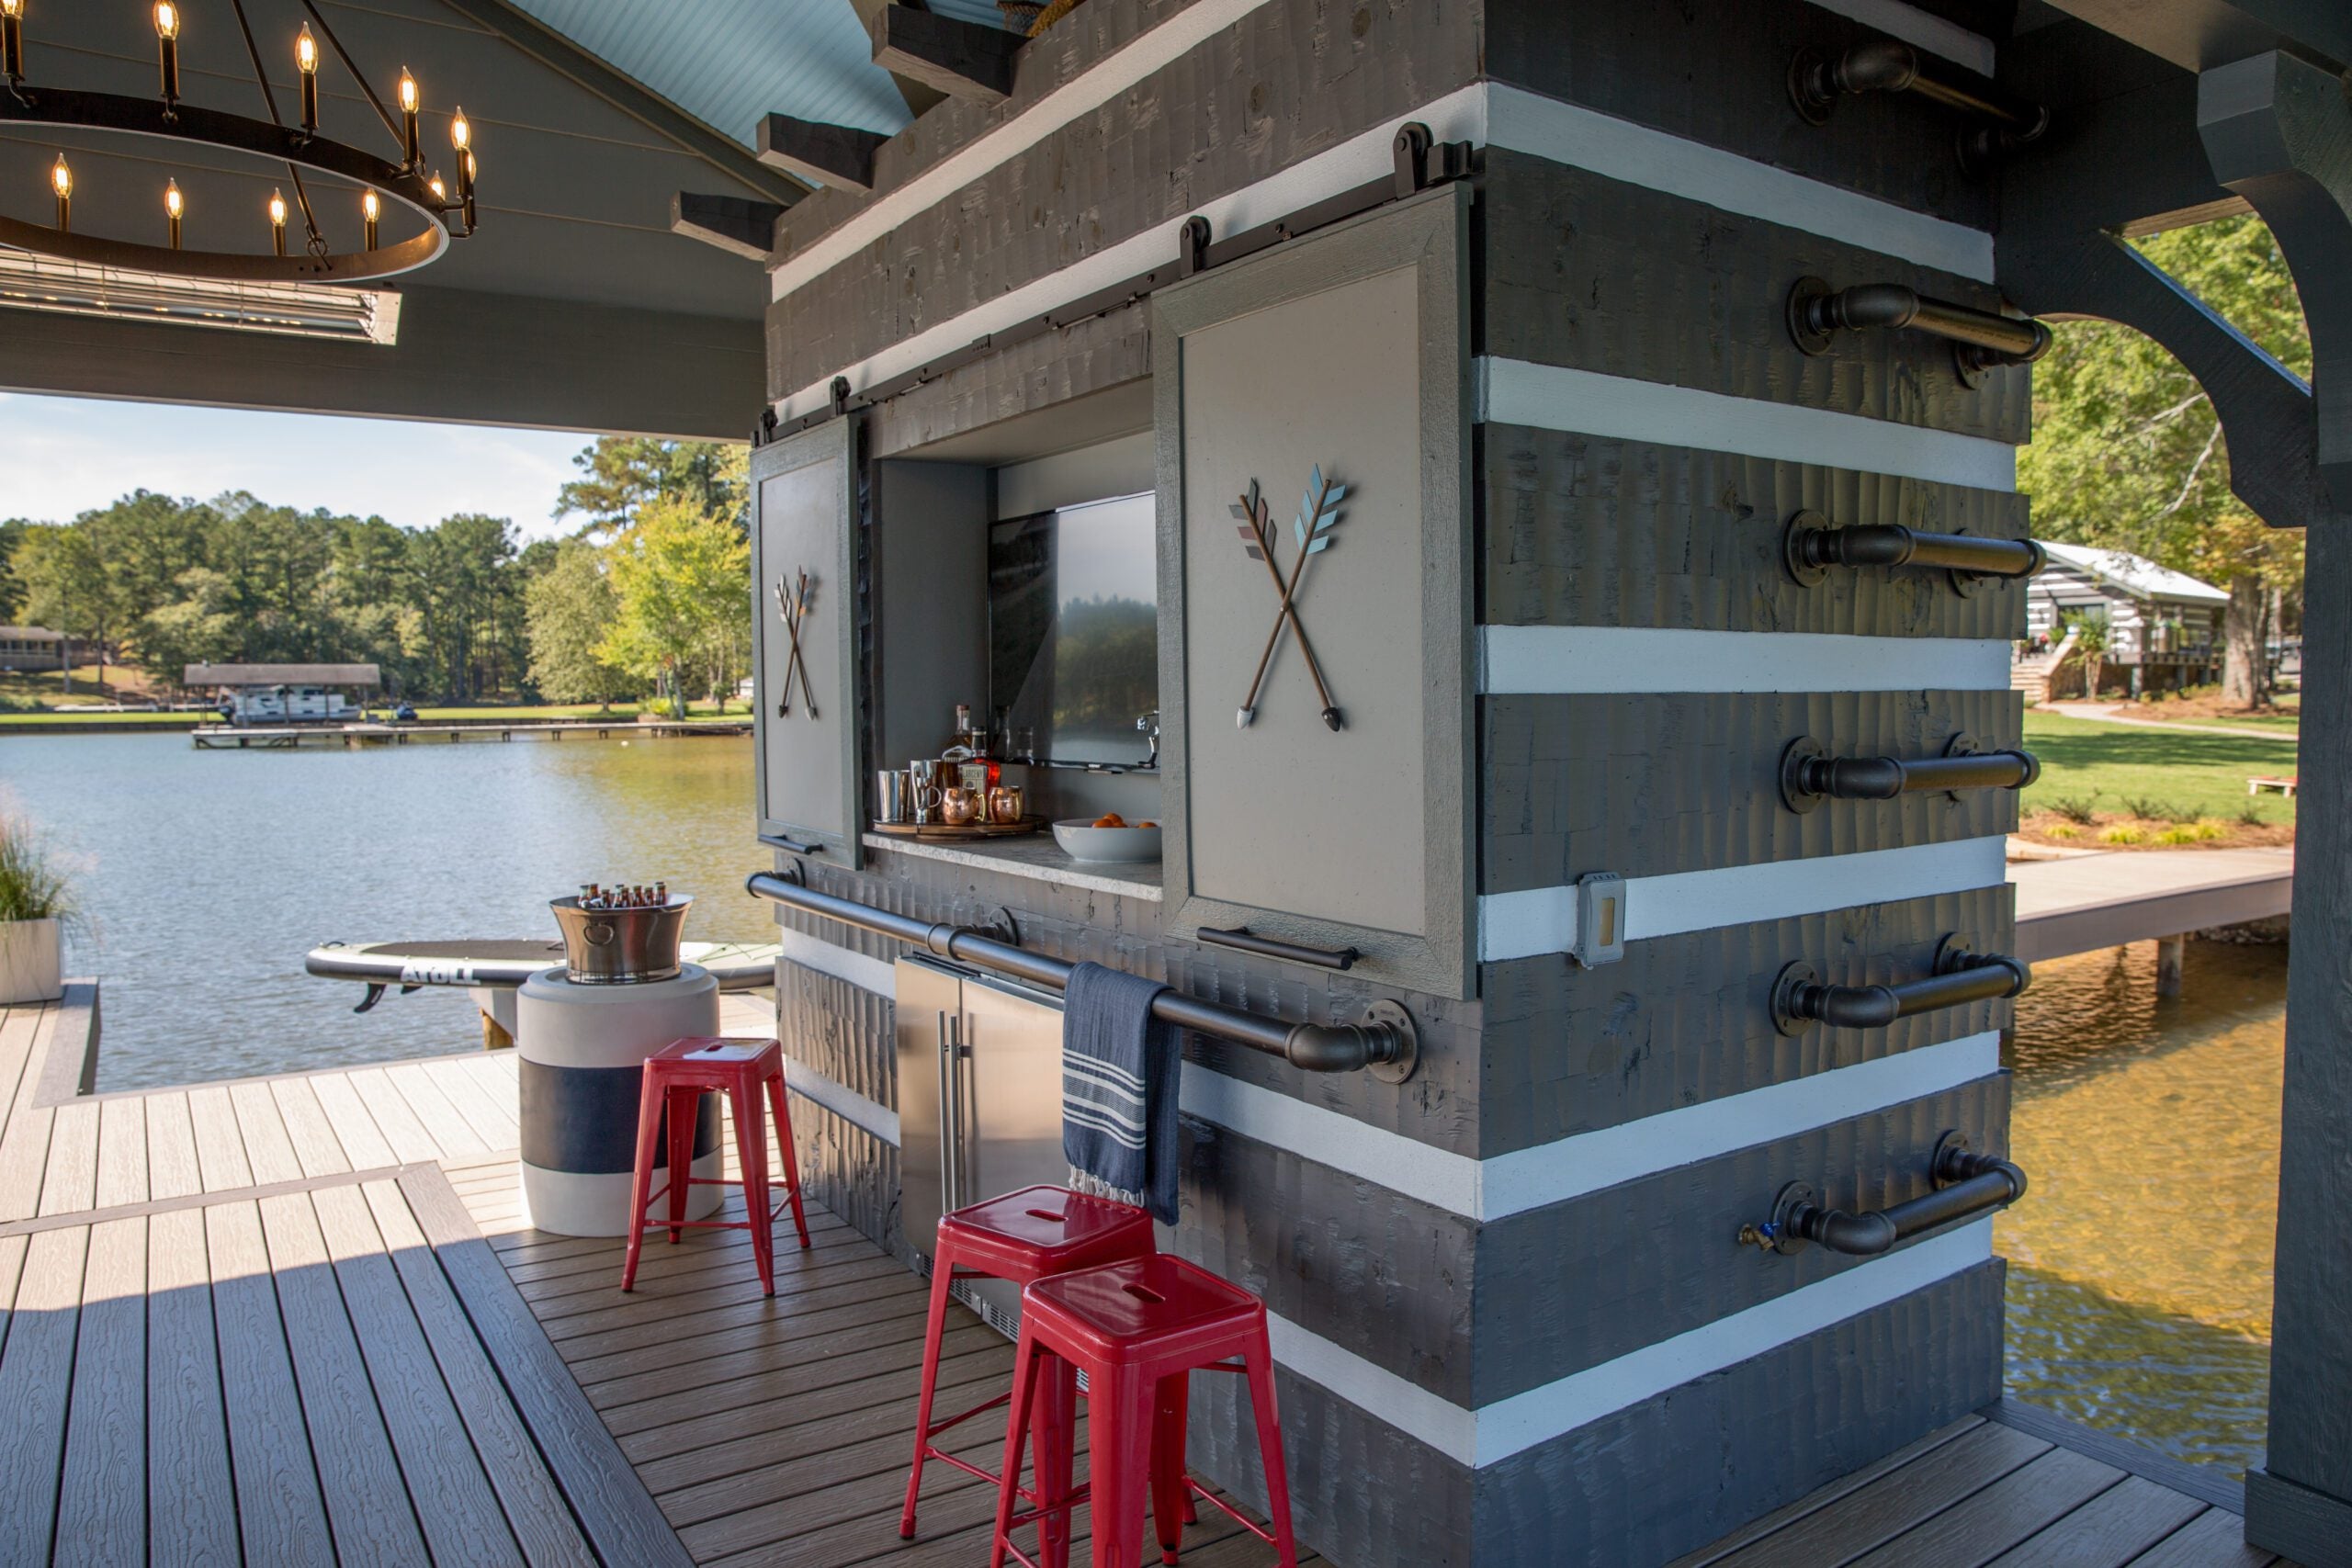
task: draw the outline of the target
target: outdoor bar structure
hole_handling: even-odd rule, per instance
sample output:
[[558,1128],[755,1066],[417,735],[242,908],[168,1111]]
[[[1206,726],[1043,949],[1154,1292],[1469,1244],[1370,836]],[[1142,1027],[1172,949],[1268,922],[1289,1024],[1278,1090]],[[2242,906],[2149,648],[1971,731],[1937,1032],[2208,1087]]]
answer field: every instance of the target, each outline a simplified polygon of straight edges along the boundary
[[[776,1004],[798,1171],[817,1206],[923,1273],[944,1212],[1063,1179],[1063,993],[1086,961],[1165,983],[1150,1016],[1182,1032],[1180,1211],[1158,1244],[1264,1302],[1298,1543],[1341,1568],[1668,1564],[2001,1400],[2005,1286],[1993,1215],[2037,1194],[2009,1153],[2002,1034],[2026,986],[2004,850],[2035,761],[2009,671],[2041,549],[2016,477],[2051,321],[2097,316],[2150,334],[2196,374],[2220,413],[2236,495],[2310,542],[2297,856],[2267,1461],[2245,1478],[2244,1562],[2352,1564],[2352,8],[2339,0],[1081,0],[1014,30],[978,0],[633,6],[621,0],[325,0],[354,45],[483,107],[481,231],[396,300],[397,339],[234,333],[0,299],[0,388],[751,442],[757,788],[741,835],[746,895],[774,905]],[[2143,259],[2125,238],[2251,209],[2295,270],[2320,371],[2307,387]],[[548,1465],[588,1453],[656,1546],[607,1562],[685,1554],[519,1303],[493,1340],[539,1371],[496,1385],[571,1424]],[[122,93],[153,93],[154,38],[90,3],[25,9],[30,78],[86,58]],[[1243,1379],[1193,1379],[1186,1459],[1247,1506],[1268,1501]],[[885,116],[820,110],[818,47],[759,53],[817,13],[852,13],[850,65],[897,95]],[[0,243],[48,212],[47,170],[0,81]],[[1079,860],[1048,833],[979,834],[991,808],[1035,826],[1158,834],[1157,859]],[[762,87],[741,59],[778,76],[749,139],[671,101],[723,74],[741,111]],[[420,1156],[385,1155],[427,1233],[475,1241]],[[190,28],[188,78],[245,72],[232,32]],[[984,1321],[1010,1333],[1021,1298],[997,1282],[967,1292]],[[878,1510],[854,1556],[899,1551]],[[468,1311],[513,1290],[484,1262]],[[380,186],[425,190],[413,154]],[[2147,1159],[2190,1159],[2151,1125]]]

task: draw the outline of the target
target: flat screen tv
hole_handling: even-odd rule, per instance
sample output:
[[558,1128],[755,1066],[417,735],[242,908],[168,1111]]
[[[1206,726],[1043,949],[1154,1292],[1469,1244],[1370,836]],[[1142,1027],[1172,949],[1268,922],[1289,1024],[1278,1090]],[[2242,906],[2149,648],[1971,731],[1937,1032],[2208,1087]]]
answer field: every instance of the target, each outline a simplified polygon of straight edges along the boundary
[[989,552],[991,703],[1016,735],[1034,735],[1034,756],[1063,762],[1133,764],[1143,761],[1150,747],[1136,720],[1158,706],[1155,497],[1146,493],[1069,506],[998,523],[991,527]]

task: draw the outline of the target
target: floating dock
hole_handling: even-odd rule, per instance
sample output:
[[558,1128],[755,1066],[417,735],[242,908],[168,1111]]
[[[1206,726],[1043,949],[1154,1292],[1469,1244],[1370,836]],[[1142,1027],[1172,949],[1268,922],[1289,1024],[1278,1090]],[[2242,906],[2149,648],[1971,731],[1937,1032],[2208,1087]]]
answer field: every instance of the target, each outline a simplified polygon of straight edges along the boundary
[[447,724],[365,724],[247,727],[204,726],[189,732],[197,750],[285,750],[324,747],[360,748],[428,742],[530,739],[548,739],[650,737],[662,739],[715,736],[742,736],[752,732],[752,719],[748,717],[673,721],[578,720],[450,723]]

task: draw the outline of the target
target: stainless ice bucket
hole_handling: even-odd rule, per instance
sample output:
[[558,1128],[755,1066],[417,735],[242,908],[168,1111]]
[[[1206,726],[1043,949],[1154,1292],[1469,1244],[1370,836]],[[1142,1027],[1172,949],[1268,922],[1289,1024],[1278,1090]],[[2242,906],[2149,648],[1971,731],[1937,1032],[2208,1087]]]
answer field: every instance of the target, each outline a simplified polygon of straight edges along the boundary
[[665,906],[613,909],[582,909],[576,895],[551,899],[550,907],[562,931],[569,979],[582,984],[627,984],[669,980],[682,973],[679,953],[684,919],[692,901],[691,896],[672,895]]

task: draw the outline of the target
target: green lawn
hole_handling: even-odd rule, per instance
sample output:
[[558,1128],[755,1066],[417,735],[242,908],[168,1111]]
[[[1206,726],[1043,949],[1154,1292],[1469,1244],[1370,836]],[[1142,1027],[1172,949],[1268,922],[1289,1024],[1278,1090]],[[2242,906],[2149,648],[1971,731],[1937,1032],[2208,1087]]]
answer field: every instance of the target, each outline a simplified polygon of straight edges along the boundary
[[[220,722],[212,711],[175,713],[121,712],[23,712],[0,709],[0,732],[14,728],[70,728],[128,725],[187,727],[196,724]],[[593,705],[522,706],[424,707],[418,710],[419,723],[467,720],[497,720],[605,719],[618,724],[632,723],[640,709],[635,705],[616,704],[608,713]],[[689,718],[714,717],[714,709],[708,702],[690,705]],[[724,716],[746,721],[752,716],[748,705],[732,702]],[[369,711],[379,719],[390,710],[380,703]]]
[[130,725],[187,728],[197,724],[217,721],[217,716],[210,713],[128,712],[63,713],[28,713],[0,710],[0,730],[20,728],[74,728]]
[[2195,732],[2175,733],[2050,715],[2029,709],[2024,717],[2025,744],[2042,762],[2041,777],[2025,795],[2022,807],[2030,812],[2062,799],[2086,803],[2099,813],[2136,813],[2135,801],[2175,821],[2208,816],[2233,820],[2251,807],[2267,822],[2292,823],[2295,802],[2274,794],[2250,798],[2245,792],[2248,776],[2295,774],[2295,741],[2251,730],[2243,738]]

